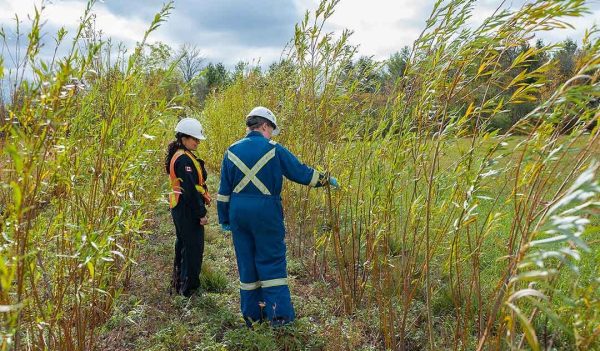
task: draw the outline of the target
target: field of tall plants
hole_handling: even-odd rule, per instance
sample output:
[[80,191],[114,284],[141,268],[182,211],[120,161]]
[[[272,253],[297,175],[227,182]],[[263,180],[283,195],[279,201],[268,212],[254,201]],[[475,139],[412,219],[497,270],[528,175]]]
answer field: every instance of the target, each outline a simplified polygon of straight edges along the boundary
[[56,47],[67,51],[64,57],[53,56],[51,60],[40,59],[42,11],[37,9],[29,33],[15,32],[22,41],[26,35],[26,50],[10,47],[4,34],[4,62],[18,62],[9,73],[0,62],[0,78],[12,85],[10,96],[1,106],[0,139],[0,228],[2,232],[0,258],[0,350],[93,350],[96,331],[111,315],[113,302],[128,283],[130,266],[135,263],[137,246],[153,210],[162,195],[162,168],[157,167],[157,160],[163,157],[163,144],[170,136],[171,125],[175,123],[180,99],[185,99],[185,94],[169,98],[165,93],[164,81],[169,75],[168,70],[151,72],[140,64],[146,37],[162,23],[173,6],[169,3],[157,14],[135,52],[128,57],[95,34],[92,9],[95,1],[89,1],[77,32],[69,35],[62,29],[57,33]]
[[[588,31],[575,74],[543,100],[538,98],[548,84],[543,73],[557,63],[549,62],[534,70],[525,69],[527,62],[540,53],[535,47],[514,58],[507,69],[521,72],[509,82],[499,62],[505,50],[523,45],[536,32],[561,28],[572,17],[584,15],[583,1],[538,1],[516,10],[500,9],[475,29],[467,25],[473,6],[472,1],[438,1],[421,35],[413,45],[404,75],[387,96],[363,88],[369,69],[349,73],[345,69],[357,51],[348,43],[349,31],[336,35],[322,31],[337,2],[323,1],[317,11],[300,22],[283,60],[264,74],[253,71],[207,101],[203,116],[211,141],[205,153],[215,165],[229,144],[241,135],[244,112],[256,105],[271,106],[283,121],[282,143],[301,156],[306,163],[318,165],[340,178],[342,191],[308,191],[300,186],[287,186],[284,198],[290,253],[300,258],[304,269],[316,279],[334,276],[340,299],[341,314],[358,315],[367,310],[378,325],[382,344],[387,349],[426,349],[581,348],[599,347],[598,208],[597,158],[600,153],[598,122],[600,43],[596,30]],[[538,106],[503,135],[488,128],[490,121],[514,105],[539,99]],[[510,100],[499,92],[511,91]]]
[[[323,0],[315,11],[305,14],[279,61],[266,70],[249,66],[227,85],[209,95],[200,111],[187,86],[172,86],[176,63],[149,66],[146,39],[172,11],[171,2],[162,7],[134,52],[127,55],[93,33],[92,0],[73,39],[59,32],[56,44],[69,47],[68,55],[47,61],[39,58],[41,12],[36,14],[22,61],[23,73],[7,77],[0,60],[0,78],[9,79],[16,87],[0,108],[0,319],[0,350],[94,350],[98,334],[113,313],[120,294],[128,290],[132,267],[145,264],[141,255],[151,225],[165,208],[164,150],[178,116],[197,113],[209,138],[197,151],[209,166],[213,187],[226,147],[244,135],[244,116],[253,106],[262,105],[273,109],[284,129],[277,139],[307,163],[338,177],[341,189],[310,189],[287,182],[283,195],[290,261],[303,278],[292,291],[305,282],[322,282],[320,296],[335,295],[336,304],[321,312],[346,318],[331,335],[351,334],[347,329],[362,328],[371,336],[355,343],[331,338],[318,347],[326,349],[384,349],[393,350],[600,349],[600,168],[600,39],[595,27],[585,33],[573,75],[563,83],[548,81],[546,75],[558,62],[550,60],[532,70],[529,62],[557,46],[531,47],[501,66],[507,51],[524,45],[537,33],[565,27],[572,19],[586,15],[586,1],[533,1],[518,9],[502,6],[476,28],[470,24],[475,2],[466,0],[437,0],[419,38],[413,43],[402,77],[385,89],[367,84],[369,74],[380,66],[354,66],[358,49],[348,43],[353,32],[330,33],[325,30],[339,0]],[[493,120],[522,103],[535,103],[536,107],[503,133],[491,127]],[[219,349],[244,349],[224,343]],[[519,72],[509,80],[507,72]]]

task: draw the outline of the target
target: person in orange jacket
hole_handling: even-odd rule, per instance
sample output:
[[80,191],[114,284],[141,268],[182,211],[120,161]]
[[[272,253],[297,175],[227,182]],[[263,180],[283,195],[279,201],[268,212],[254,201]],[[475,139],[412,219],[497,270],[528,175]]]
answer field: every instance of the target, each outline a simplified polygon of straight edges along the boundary
[[176,293],[189,297],[200,287],[200,274],[204,250],[204,226],[208,223],[206,206],[210,204],[211,199],[206,184],[207,173],[204,165],[204,161],[196,157],[192,152],[196,150],[200,141],[206,139],[200,122],[190,117],[181,119],[175,129],[177,139],[169,144],[165,161],[165,167],[170,179],[172,191],[169,195],[171,213],[176,230],[175,253],[172,283],[171,289],[174,289]]

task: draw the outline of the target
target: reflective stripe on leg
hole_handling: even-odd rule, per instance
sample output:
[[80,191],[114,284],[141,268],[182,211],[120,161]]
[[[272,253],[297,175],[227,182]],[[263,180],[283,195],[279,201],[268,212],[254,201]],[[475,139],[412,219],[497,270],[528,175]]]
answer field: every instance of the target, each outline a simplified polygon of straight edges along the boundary
[[263,288],[278,286],[288,285],[287,278],[277,278],[279,279],[274,279],[262,281],[260,283]]
[[257,289],[261,287],[261,283],[257,281],[256,282],[248,283],[246,283],[240,282],[240,289],[243,290],[253,290]]

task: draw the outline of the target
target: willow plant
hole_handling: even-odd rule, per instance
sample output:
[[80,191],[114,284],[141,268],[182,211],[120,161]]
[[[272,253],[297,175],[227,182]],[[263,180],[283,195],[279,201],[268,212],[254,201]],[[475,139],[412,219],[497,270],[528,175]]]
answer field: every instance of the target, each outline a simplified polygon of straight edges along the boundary
[[[314,191],[298,186],[287,186],[283,196],[291,251],[315,277],[329,279],[332,268],[341,299],[340,312],[350,316],[362,309],[373,308],[383,346],[388,349],[428,348],[481,349],[542,347],[561,342],[584,348],[599,343],[591,323],[567,316],[557,318],[553,310],[563,305],[515,304],[524,297],[521,271],[534,260],[530,248],[537,245],[543,223],[549,222],[549,209],[569,194],[571,185],[599,151],[598,113],[593,102],[598,99],[598,38],[594,29],[587,34],[574,76],[562,85],[547,79],[557,62],[549,60],[532,69],[531,62],[552,52],[557,46],[530,47],[518,55],[510,55],[513,49],[525,46],[535,33],[567,27],[570,19],[586,14],[585,1],[535,1],[515,10],[501,6],[477,28],[469,25],[475,2],[462,0],[437,1],[420,37],[414,43],[403,75],[393,87],[364,86],[364,82],[377,64],[365,70],[352,65],[357,50],[347,42],[351,32],[329,33],[323,31],[338,1],[322,1],[314,14],[307,13],[285,51],[284,59],[264,74],[257,72],[238,79],[232,87],[210,97],[204,116],[208,125],[241,124],[245,110],[260,103],[273,108],[283,124],[282,142],[307,161],[335,174],[343,185],[341,191]],[[491,127],[493,121],[524,102],[538,105],[503,134]],[[597,301],[589,268],[583,286],[562,291]],[[593,267],[593,256],[581,255],[581,260],[569,260],[570,266]],[[571,277],[568,273],[545,282],[558,289]],[[533,324],[544,320],[545,345],[531,334],[541,332]],[[226,140],[217,150],[220,155],[234,138],[230,131],[223,131]],[[528,296],[534,299],[549,294],[548,289]],[[578,235],[563,238],[566,243]],[[424,330],[424,338],[414,336]]]
[[[0,259],[1,349],[6,350],[94,350],[98,328],[110,317],[113,302],[128,279],[131,264],[135,261],[136,247],[148,226],[147,221],[161,194],[163,143],[168,124],[175,121],[173,102],[166,100],[162,84],[172,70],[149,76],[139,63],[147,36],[165,20],[172,8],[168,2],[156,16],[134,54],[128,57],[117,52],[118,60],[110,61],[110,46],[94,35],[92,9],[95,1],[90,1],[64,57],[54,56],[50,61],[39,59],[41,28],[43,11],[36,9],[23,66],[29,73],[15,88],[12,100],[3,106],[7,121],[0,131],[2,174],[1,181],[2,233]],[[66,29],[57,33],[56,45],[68,45]]]

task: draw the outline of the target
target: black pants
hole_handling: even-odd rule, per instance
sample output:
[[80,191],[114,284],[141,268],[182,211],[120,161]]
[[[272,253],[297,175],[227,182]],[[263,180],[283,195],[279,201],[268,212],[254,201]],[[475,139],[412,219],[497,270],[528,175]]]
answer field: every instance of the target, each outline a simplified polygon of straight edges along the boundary
[[181,204],[171,211],[176,230],[175,252],[173,276],[173,287],[177,293],[187,296],[191,296],[195,290],[199,289],[200,283],[199,277],[203,260],[204,246],[204,227],[199,223],[200,219],[193,219]]

